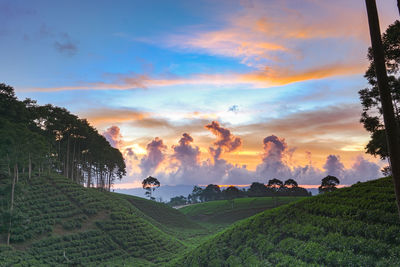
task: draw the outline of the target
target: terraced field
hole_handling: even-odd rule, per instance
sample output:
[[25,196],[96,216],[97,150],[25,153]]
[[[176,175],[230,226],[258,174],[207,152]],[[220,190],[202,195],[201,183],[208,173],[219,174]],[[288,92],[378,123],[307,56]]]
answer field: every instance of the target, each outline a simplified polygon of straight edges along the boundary
[[238,223],[207,241],[181,258],[172,263],[171,266],[400,266],[400,227],[391,178],[384,178],[364,183],[361,183],[329,193],[310,198],[261,213]]
[[227,225],[242,219],[247,218],[263,211],[303,199],[305,197],[253,197],[251,198],[238,198],[233,200],[233,204],[229,201],[225,200],[221,200],[202,203],[186,206],[178,210],[190,218],[201,223]]
[[[30,181],[21,178],[18,186],[19,190],[15,203],[15,212],[20,218],[14,220],[11,233],[11,243],[18,251],[2,248],[1,256],[15,254],[17,257],[7,257],[8,265],[16,264],[23,255],[40,263],[53,265],[72,264],[82,264],[87,265],[109,261],[113,262],[131,257],[135,258],[147,266],[166,262],[175,256],[176,252],[186,248],[183,242],[166,232],[169,226],[158,227],[148,220],[149,216],[142,212],[123,197],[93,189],[86,189],[60,176],[55,175],[50,178],[40,178],[36,177]],[[192,227],[197,227],[192,221]],[[5,242],[4,235],[1,242]]]
[[[233,207],[229,201],[218,201],[188,206],[179,211],[171,208],[164,204],[130,196],[84,188],[60,176],[54,175],[50,177],[35,177],[29,181],[21,177],[18,184],[15,205],[15,215],[12,226],[11,246],[5,246],[5,235],[0,236],[0,266],[209,266],[400,266],[400,226],[390,177],[365,183],[361,183],[316,197],[296,198],[248,198],[235,200]],[[4,180],[0,182],[0,192],[5,193],[10,186]],[[265,210],[254,216],[242,219],[261,210]],[[3,202],[0,208],[2,213],[6,210]],[[284,205],[274,209],[275,205]]]

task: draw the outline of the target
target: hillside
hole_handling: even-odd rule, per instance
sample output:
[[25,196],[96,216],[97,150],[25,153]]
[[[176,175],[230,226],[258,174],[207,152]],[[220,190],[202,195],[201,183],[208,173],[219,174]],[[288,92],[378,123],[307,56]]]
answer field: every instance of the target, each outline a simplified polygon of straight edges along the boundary
[[266,210],[298,200],[305,198],[303,197],[279,197],[275,198],[271,197],[253,197],[249,198],[238,198],[233,201],[233,206],[230,201],[222,200],[206,202],[187,206],[179,209],[184,214],[195,221],[217,224],[230,224],[239,220],[249,217]]
[[[7,265],[32,262],[33,265],[41,264],[50,265],[72,264],[93,265],[100,263],[107,265],[123,260],[129,259],[130,264],[149,266],[166,262],[175,257],[177,252],[186,249],[186,245],[170,233],[183,221],[189,229],[201,228],[194,223],[190,221],[182,214],[162,204],[97,190],[84,188],[61,176],[52,174],[51,178],[40,177],[34,177],[30,180],[21,178],[16,189],[15,214],[12,227],[11,244],[14,250],[9,247],[0,247],[0,260]],[[157,206],[163,205],[169,215],[164,222],[151,213],[147,214],[141,211],[137,206],[143,210],[150,205]],[[7,192],[8,187],[4,182],[0,184],[0,192]],[[0,245],[6,243],[4,234],[0,240]]]
[[400,227],[391,178],[383,178],[365,183],[359,183],[348,188],[339,189],[335,192],[317,196],[264,212],[236,224],[207,241],[171,265],[176,266],[344,266],[400,266]]

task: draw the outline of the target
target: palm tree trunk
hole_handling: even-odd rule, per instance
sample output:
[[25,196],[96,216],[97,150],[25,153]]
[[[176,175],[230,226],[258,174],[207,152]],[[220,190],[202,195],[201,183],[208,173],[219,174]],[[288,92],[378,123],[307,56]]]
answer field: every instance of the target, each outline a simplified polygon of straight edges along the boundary
[[398,126],[395,118],[391,94],[389,89],[385,61],[385,57],[381,37],[378,14],[375,0],[366,0],[366,4],[368,16],[373,55],[375,68],[383,113],[389,156],[389,161],[391,169],[398,210],[400,217],[400,144]]

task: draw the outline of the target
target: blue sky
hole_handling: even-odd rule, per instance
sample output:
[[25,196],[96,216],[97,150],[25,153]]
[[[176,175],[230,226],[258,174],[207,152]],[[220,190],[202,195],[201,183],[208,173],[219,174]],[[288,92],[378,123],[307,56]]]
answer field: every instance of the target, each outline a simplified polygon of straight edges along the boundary
[[[225,161],[221,174],[206,170],[214,182],[244,183],[255,176],[266,180],[277,173],[258,172],[270,153],[262,139],[275,134],[287,147],[279,161],[291,171],[279,175],[295,176],[298,168],[310,165],[317,171],[308,178],[296,177],[303,183],[318,183],[317,176],[328,172],[327,161],[329,155],[336,155],[343,167],[343,179],[351,183],[349,172],[365,161],[381,166],[382,162],[364,154],[363,148],[368,140],[368,134],[359,123],[361,109],[357,91],[367,86],[363,74],[368,65],[366,57],[369,40],[364,1],[270,0],[266,1],[11,1],[0,0],[0,59],[0,80],[13,86],[20,98],[30,97],[42,104],[50,103],[65,107],[77,115],[87,118],[101,133],[113,126],[118,127],[120,134],[111,138],[117,138],[121,153],[133,148],[135,159],[128,159],[130,175],[121,182],[126,187],[138,183],[145,172],[140,163],[151,157],[148,145],[158,136],[167,148],[160,150],[163,156],[150,171],[170,184],[205,183],[201,178],[188,177],[191,173],[182,174],[183,162],[178,161],[174,150],[183,133],[188,132],[194,139],[190,146],[199,149],[193,168],[216,168],[218,159]],[[225,147],[220,158],[213,157],[210,150],[221,137],[203,127],[216,120],[221,128],[230,130],[230,135],[241,138],[241,145],[232,151]],[[399,17],[393,1],[381,1],[379,8],[382,30]],[[241,179],[237,178],[232,172],[241,172]]]

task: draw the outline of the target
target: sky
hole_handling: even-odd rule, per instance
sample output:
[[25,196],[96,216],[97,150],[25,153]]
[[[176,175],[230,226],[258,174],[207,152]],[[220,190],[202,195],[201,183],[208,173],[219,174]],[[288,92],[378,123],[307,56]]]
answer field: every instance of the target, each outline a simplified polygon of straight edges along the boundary
[[[116,184],[116,188],[140,187],[142,179],[150,175],[157,177],[162,185],[249,184],[254,181],[265,182],[275,177],[282,180],[293,178],[303,185],[316,185],[327,175],[336,175],[345,185],[381,177],[380,168],[388,163],[363,153],[370,136],[359,122],[362,108],[358,96],[358,91],[368,86],[363,76],[368,64],[366,53],[370,43],[364,0],[297,0],[185,1],[15,1],[0,0],[0,81],[15,87],[17,97],[36,99],[39,104],[52,104],[64,107],[82,118],[86,118],[115,147],[119,148],[127,163],[128,175]],[[377,1],[382,32],[399,17],[395,0]]]

